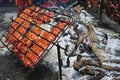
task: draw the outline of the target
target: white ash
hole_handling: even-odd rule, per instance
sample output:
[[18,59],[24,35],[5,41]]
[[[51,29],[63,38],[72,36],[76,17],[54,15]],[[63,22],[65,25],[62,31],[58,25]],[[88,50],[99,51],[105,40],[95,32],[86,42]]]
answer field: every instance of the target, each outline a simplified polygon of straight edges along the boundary
[[8,47],[5,47],[2,43],[1,41],[0,44],[0,54],[1,56],[4,55],[2,56],[10,54],[10,51],[6,48]]
[[9,55],[10,54],[9,50],[5,47],[4,48],[0,48],[0,55],[4,55],[2,56],[6,55]]
[[111,62],[104,62],[103,65],[111,66],[112,67],[116,67],[120,68],[120,64],[112,63],[111,65]]
[[108,42],[106,49],[106,50],[109,49],[111,50],[109,51],[113,54],[116,54],[115,50],[119,50],[120,52],[120,40],[118,39],[109,39]]
[[[84,10],[83,9],[80,15],[81,20],[85,22],[88,22],[92,23],[92,21],[94,17],[92,15],[88,13]],[[87,16],[85,16],[86,13]],[[84,15],[84,13],[85,13],[85,14]]]
[[[98,28],[94,27],[95,33],[96,33],[99,40],[100,42],[103,38],[103,32],[106,32],[107,33],[109,37],[107,45],[101,44],[103,43],[97,44],[95,45],[98,45],[99,48],[104,47],[105,50],[103,50],[102,55],[103,56],[107,59],[105,60],[110,60],[115,59],[119,60],[120,59],[118,55],[118,57],[113,55],[116,53],[113,54],[113,51],[114,53],[116,49],[119,49],[120,50],[119,40],[115,39],[114,39],[113,40],[109,38],[114,38],[115,35],[116,37],[117,35],[118,34],[111,31],[101,28]],[[75,71],[73,71],[72,72],[73,67],[70,67],[70,69],[71,71],[67,70],[68,68],[66,70],[66,68],[62,71],[64,71],[63,73],[63,75],[65,71],[66,73],[67,74],[69,75],[67,76],[71,78],[67,80],[84,80],[89,77],[91,76],[87,75],[81,75]],[[107,70],[106,76],[100,80],[111,80],[115,77],[110,74],[108,73],[113,71],[110,71],[108,72]],[[84,56],[88,56],[88,58],[84,57],[82,58],[84,59],[97,60],[94,58],[95,59],[91,58],[93,55],[87,53],[83,53],[80,55]],[[120,64],[117,64],[117,65],[114,63],[109,63],[109,61],[107,65],[107,62],[105,65],[113,66],[113,67],[117,66],[118,68],[120,65]],[[88,21],[92,23],[92,21],[93,17],[91,15],[87,15],[89,20]],[[82,30],[84,29],[82,28],[86,29],[81,25],[79,25],[79,29]],[[63,59],[63,62],[65,66],[66,64],[66,59],[67,57]],[[72,57],[74,58],[73,62],[75,61],[76,57]],[[110,53],[109,54],[108,49],[110,49]],[[98,67],[95,67],[92,69],[96,69]],[[102,69],[103,70],[102,71],[106,72],[106,70]],[[70,74],[73,74],[73,76],[72,78]],[[70,64],[70,65],[73,64],[71,61]],[[118,74],[119,74],[119,72],[117,73],[116,71],[114,72]],[[62,46],[64,43],[62,45],[62,41],[61,44]],[[102,68],[99,68],[97,69],[101,69]],[[87,32],[87,31],[88,30],[84,31]],[[114,41],[114,45],[113,43]],[[110,76],[107,76],[108,75]]]
[[88,31],[86,27],[84,25],[80,24],[79,23],[78,28],[79,32],[82,33],[87,33]]
[[51,25],[55,26],[57,23],[57,22],[53,20],[55,19],[51,19],[50,22]]
[[40,27],[48,31],[51,31],[49,30],[53,27],[51,25],[47,24],[43,24],[41,25],[40,26]]

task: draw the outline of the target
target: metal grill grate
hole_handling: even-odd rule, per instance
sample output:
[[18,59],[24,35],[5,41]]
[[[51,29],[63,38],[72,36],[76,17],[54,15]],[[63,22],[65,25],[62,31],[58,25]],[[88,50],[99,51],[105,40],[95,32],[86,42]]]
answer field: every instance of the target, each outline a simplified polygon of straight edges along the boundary
[[1,41],[6,47],[20,58],[25,66],[26,67],[31,68],[33,68],[38,65],[36,64],[41,61],[44,57],[54,45],[58,45],[56,43],[58,40],[69,26],[70,18],[70,17],[61,13],[50,10],[49,9],[34,5],[32,6],[30,6],[23,11],[11,24],[11,25],[8,31],[1,37]]

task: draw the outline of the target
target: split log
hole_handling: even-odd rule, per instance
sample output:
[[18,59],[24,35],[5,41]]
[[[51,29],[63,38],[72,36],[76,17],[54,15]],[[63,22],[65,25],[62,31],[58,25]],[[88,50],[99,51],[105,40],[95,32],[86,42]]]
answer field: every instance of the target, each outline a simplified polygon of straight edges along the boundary
[[77,46],[82,43],[84,39],[88,37],[88,34],[80,35],[80,33],[77,41],[77,45],[76,43]]
[[89,34],[85,34],[81,35],[80,34],[77,28],[78,27],[73,26],[72,25],[73,29],[77,35],[78,36],[77,41],[75,45],[75,47],[73,51],[72,51],[70,56],[73,56],[74,51],[76,51],[78,47],[83,41],[84,39],[88,37]]
[[79,35],[76,45],[75,43],[75,47],[70,56],[73,56],[74,52],[76,51],[78,47],[83,41],[87,36],[88,38],[88,34],[84,34],[86,35],[81,35],[83,36]]
[[75,27],[73,26],[74,29],[73,29],[77,35],[78,37],[76,45],[77,46],[81,43],[82,43],[85,38],[88,37],[89,34],[85,34],[81,35],[78,30],[77,27]]
[[102,50],[97,48],[97,46],[92,43],[89,43],[89,45],[91,48],[97,59],[99,60],[100,64],[102,64],[105,60],[105,59],[101,54]]
[[106,70],[117,71],[119,71],[120,73],[120,67],[113,67],[105,65],[102,65],[98,63],[91,61],[87,60],[83,60],[81,58],[80,60],[76,60],[76,61],[73,65],[73,67],[76,71],[80,71],[78,70],[80,69],[84,66],[88,65],[102,68]]
[[95,42],[98,43],[98,40],[93,28],[93,25],[89,23],[85,23],[85,25],[88,31],[91,42]]

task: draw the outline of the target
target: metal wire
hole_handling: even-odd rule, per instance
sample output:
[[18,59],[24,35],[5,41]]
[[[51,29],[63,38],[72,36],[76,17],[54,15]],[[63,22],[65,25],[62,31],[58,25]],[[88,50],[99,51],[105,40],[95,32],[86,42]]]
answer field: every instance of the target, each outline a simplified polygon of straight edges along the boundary
[[[11,32],[9,32],[9,29],[3,36],[2,34],[1,41],[8,49],[10,51],[14,53],[11,47],[12,46],[8,46],[10,45],[8,44],[4,41],[5,38],[8,42],[11,35],[17,40],[18,39],[14,34],[14,32],[17,32],[23,37],[17,41],[21,41],[19,42],[23,44],[22,45],[26,46],[25,43],[24,44],[21,40],[24,38],[26,38],[26,39],[31,41],[32,43],[31,45],[35,44],[36,45],[43,49],[44,50],[42,55],[40,56],[34,51],[31,49],[32,46],[27,47],[27,49],[26,53],[24,53],[17,47],[15,48],[20,52],[18,53],[22,53],[27,59],[29,59],[29,60],[35,67],[39,66],[33,62],[31,62],[33,61],[26,56],[27,54],[28,51],[29,53],[29,49],[30,50],[39,57],[40,57],[39,60],[39,62],[38,63],[42,61],[42,60],[45,56],[52,48],[54,45],[58,45],[55,43],[60,39],[63,34],[67,29],[70,25],[71,24],[67,23],[63,20],[61,21],[61,19],[57,19],[59,20],[55,22],[58,22],[56,23],[60,22],[66,23],[65,27],[62,29],[58,27],[55,28],[58,28],[61,32],[57,36],[51,32],[48,31],[43,28],[42,28],[38,26],[33,23],[32,23],[26,19],[22,17],[18,16],[19,19],[20,17],[23,21],[22,23],[18,22],[15,20],[12,22],[16,22],[18,25],[16,29],[13,27],[15,26],[9,28],[13,28],[14,30],[11,34]],[[41,46],[37,44],[36,43],[35,41],[31,40],[27,37],[26,36],[26,35],[29,31],[35,34],[36,35],[36,33],[30,30],[34,27],[33,26],[34,26],[39,27],[42,31],[46,32],[45,31],[51,34],[57,38],[54,38],[53,42],[52,42],[40,35],[37,35],[39,37],[45,40],[50,43],[48,47],[45,49]],[[70,16],[54,11],[47,8],[44,8],[40,6],[40,8],[40,10],[37,12],[36,13],[44,16],[44,15],[51,18],[51,19],[55,20],[56,18],[57,17],[52,17],[48,16],[44,13],[38,13],[41,12],[39,11],[43,9],[49,12],[51,12],[58,15],[62,15],[61,16],[60,18],[64,18],[67,19],[65,18],[71,19]],[[29,28],[27,28],[23,25],[22,25],[24,21],[30,22],[29,23],[31,26],[32,24],[32,27],[29,26]],[[17,29],[22,26],[25,30],[26,28],[26,32],[24,34],[22,33]],[[38,18],[37,19],[37,20],[42,22],[43,23],[47,24],[51,26],[55,26],[49,23],[46,23],[42,20]],[[19,44],[20,43],[16,43],[16,45],[13,41],[12,43],[9,43],[13,46],[15,46]],[[35,8],[33,10],[28,7],[27,9],[31,10],[32,12],[34,12],[36,7],[39,7],[39,6],[35,6]],[[34,17],[28,14],[23,11],[23,13],[29,17],[33,17],[32,18]],[[7,32],[10,36],[8,37],[6,36]],[[61,48],[65,50],[64,48],[60,47]]]

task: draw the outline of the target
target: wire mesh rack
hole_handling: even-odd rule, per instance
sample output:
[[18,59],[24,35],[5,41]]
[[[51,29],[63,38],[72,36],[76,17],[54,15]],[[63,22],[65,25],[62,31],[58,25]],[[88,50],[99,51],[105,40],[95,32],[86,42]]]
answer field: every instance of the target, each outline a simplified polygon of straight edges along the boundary
[[13,53],[18,56],[21,61],[22,61],[25,67],[32,68],[32,69],[36,67],[38,64],[45,56],[51,49],[54,45],[58,45],[56,43],[62,35],[67,29],[70,25],[71,24],[69,24],[71,20],[70,16],[54,11],[51,10],[47,8],[44,8],[40,6],[33,5],[28,7],[11,23],[9,30],[4,33],[1,38],[1,42]]

